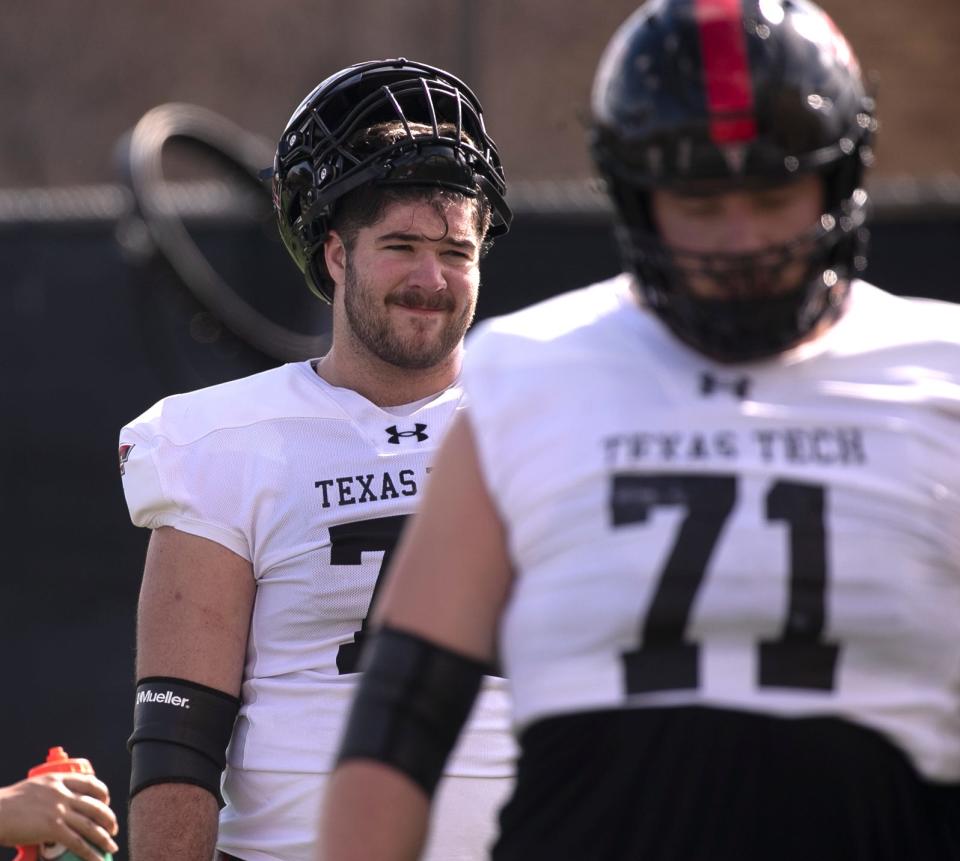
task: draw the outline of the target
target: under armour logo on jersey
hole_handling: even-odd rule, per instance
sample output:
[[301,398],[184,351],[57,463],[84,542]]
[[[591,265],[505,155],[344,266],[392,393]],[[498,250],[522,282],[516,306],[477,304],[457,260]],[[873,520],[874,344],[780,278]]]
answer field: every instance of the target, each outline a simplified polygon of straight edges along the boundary
[[724,390],[742,400],[747,398],[751,384],[749,377],[744,376],[722,379],[708,372],[702,372],[700,378],[700,395],[708,396]]
[[119,448],[119,470],[121,475],[125,475],[125,465],[129,458],[131,450],[135,447],[135,444],[122,444]]
[[414,430],[399,431],[396,425],[391,426],[385,429],[389,436],[388,442],[392,444],[400,444],[400,438],[415,437],[418,442],[423,442],[429,438],[425,432],[427,424],[415,423]]

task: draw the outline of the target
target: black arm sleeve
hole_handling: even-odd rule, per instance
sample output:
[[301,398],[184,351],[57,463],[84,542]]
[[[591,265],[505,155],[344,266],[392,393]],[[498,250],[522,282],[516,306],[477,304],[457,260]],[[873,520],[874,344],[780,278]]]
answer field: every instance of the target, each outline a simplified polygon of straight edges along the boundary
[[338,764],[351,759],[371,759],[390,765],[408,776],[430,797],[441,777],[445,763],[471,710],[483,677],[490,670],[485,664],[412,634],[387,627],[378,631],[364,657],[364,672],[352,706],[347,727],[338,758]]

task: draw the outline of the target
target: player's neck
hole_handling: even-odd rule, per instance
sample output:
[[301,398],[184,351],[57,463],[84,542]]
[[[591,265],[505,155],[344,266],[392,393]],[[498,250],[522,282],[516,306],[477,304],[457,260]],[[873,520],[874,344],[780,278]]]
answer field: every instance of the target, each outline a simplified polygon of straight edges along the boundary
[[351,354],[342,349],[338,351],[335,343],[329,352],[315,364],[316,373],[330,385],[353,390],[374,404],[385,407],[411,403],[437,393],[451,385],[459,375],[463,351],[459,348],[439,364],[425,369],[411,369],[401,368],[369,355],[359,356]]

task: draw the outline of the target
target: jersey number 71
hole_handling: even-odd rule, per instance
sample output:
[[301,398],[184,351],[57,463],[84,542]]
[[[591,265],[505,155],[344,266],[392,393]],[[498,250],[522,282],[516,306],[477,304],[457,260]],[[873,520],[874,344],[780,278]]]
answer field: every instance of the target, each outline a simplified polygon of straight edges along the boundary
[[[694,688],[699,686],[699,644],[686,640],[686,630],[694,601],[726,521],[736,503],[737,479],[732,475],[661,474],[614,474],[610,510],[614,528],[645,522],[652,508],[679,505],[686,511],[640,629],[640,646],[622,655],[628,694]],[[779,638],[758,643],[758,686],[827,691],[833,690],[839,646],[824,641],[825,597],[828,581],[824,517],[825,491],[821,485],[784,481],[775,481],[765,495],[765,519],[787,523],[789,531],[790,563],[788,612]]]

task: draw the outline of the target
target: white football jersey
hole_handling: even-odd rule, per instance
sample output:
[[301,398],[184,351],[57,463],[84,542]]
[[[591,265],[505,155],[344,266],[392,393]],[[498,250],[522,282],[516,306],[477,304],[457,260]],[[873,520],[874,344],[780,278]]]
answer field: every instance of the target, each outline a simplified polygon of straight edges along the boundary
[[822,337],[771,360],[732,365],[714,362],[684,345],[634,300],[626,275],[481,324],[469,341],[464,377],[485,480],[505,521],[517,579],[502,628],[501,653],[513,689],[515,721],[520,728],[541,718],[583,710],[692,704],[757,711],[782,716],[836,715],[880,731],[907,752],[921,773],[932,779],[960,780],[960,305],[894,296],[855,281],[847,314]]
[[[326,773],[331,770],[349,703],[359,677],[355,671],[371,601],[403,523],[419,503],[437,444],[463,399],[458,385],[405,409],[381,409],[353,391],[328,385],[307,362],[290,364],[240,380],[165,399],[122,430],[120,440],[124,491],[134,524],[150,528],[168,526],[218,542],[252,563],[257,585],[241,695],[242,705],[228,753],[228,766],[249,771]],[[514,749],[509,730],[509,708],[503,680],[489,680],[445,773],[461,776],[498,777],[512,775]]]

